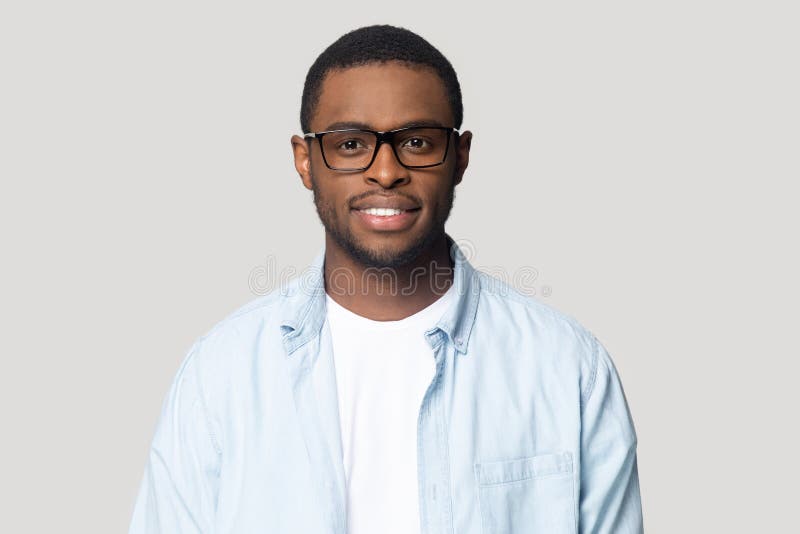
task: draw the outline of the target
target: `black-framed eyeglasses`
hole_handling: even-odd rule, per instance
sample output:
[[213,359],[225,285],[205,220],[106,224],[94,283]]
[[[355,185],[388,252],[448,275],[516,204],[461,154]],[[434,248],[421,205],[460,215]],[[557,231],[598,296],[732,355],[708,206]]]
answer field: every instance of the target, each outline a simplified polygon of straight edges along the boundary
[[303,137],[307,139],[318,139],[323,161],[330,170],[354,172],[366,170],[371,166],[381,145],[386,142],[391,146],[395,156],[401,165],[410,169],[428,168],[440,165],[446,160],[452,132],[459,136],[459,130],[452,127],[408,127],[382,132],[364,129],[345,129],[306,133]]

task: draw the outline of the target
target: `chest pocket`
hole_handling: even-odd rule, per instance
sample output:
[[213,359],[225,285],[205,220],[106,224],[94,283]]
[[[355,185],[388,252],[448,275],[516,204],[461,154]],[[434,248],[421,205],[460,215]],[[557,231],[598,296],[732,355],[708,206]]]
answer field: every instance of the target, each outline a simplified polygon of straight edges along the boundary
[[477,463],[474,468],[478,491],[478,495],[483,534],[576,534],[575,502],[572,453],[560,452],[515,459]]

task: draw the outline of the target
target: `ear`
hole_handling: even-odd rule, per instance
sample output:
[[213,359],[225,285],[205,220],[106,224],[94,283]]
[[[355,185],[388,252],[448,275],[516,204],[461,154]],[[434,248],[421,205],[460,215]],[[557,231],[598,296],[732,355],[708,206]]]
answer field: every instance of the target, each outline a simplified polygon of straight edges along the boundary
[[456,164],[454,185],[458,185],[461,181],[469,163],[469,154],[471,146],[472,135],[472,131],[463,131],[457,138],[456,151]]
[[291,139],[295,167],[304,185],[308,190],[312,190],[312,182],[310,169],[311,165],[310,143],[304,138],[294,134]]

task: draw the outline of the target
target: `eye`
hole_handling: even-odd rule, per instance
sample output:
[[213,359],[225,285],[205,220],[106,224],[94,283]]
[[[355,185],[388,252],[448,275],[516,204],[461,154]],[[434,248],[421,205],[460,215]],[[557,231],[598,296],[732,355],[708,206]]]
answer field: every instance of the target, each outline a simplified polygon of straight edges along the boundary
[[423,149],[429,147],[428,141],[420,137],[412,137],[403,142],[403,148],[418,149]]
[[351,151],[360,149],[366,147],[357,139],[349,139],[339,143],[338,147],[340,150]]

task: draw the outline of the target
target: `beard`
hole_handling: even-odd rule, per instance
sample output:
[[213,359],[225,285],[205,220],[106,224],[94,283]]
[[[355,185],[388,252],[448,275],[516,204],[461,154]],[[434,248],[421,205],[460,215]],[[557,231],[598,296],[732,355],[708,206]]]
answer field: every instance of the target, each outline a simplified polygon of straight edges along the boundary
[[[352,233],[347,226],[340,225],[337,220],[335,206],[323,198],[319,191],[316,180],[312,173],[311,178],[312,183],[313,199],[319,217],[327,233],[341,249],[345,251],[354,261],[368,268],[402,268],[414,263],[423,252],[429,249],[444,233],[444,225],[450,214],[454,202],[455,186],[451,185],[442,211],[435,215],[434,224],[425,233],[403,248],[398,250],[377,246],[372,246],[357,239]],[[455,170],[450,182],[452,185],[455,175]]]

